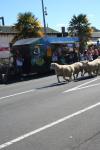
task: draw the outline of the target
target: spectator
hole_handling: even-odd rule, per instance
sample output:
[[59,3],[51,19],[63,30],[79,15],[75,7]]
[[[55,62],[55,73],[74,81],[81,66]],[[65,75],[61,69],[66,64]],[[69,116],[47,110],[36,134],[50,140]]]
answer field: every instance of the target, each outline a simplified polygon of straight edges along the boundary
[[90,62],[91,61],[93,60],[93,56],[91,50],[89,48],[87,51],[87,58]]
[[84,61],[85,60],[84,55],[84,53],[80,53],[79,58],[80,56],[80,61]]
[[78,62],[79,60],[78,50],[77,52],[76,48],[73,52],[73,62]]
[[17,55],[16,62],[17,72],[20,74],[22,74],[23,62],[23,58],[18,56]]
[[99,55],[99,53],[97,49],[94,49],[93,58],[93,60],[97,59],[97,58]]
[[52,56],[52,62],[58,62],[58,55],[56,51],[55,51]]

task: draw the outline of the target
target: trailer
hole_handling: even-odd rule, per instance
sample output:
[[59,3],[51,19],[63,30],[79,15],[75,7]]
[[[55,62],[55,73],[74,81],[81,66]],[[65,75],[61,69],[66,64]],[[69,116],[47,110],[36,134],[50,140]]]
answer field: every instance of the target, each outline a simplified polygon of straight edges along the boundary
[[[63,64],[66,63],[64,60],[63,54],[68,52],[68,46],[70,45],[71,49],[77,42],[78,44],[79,40],[77,37],[44,37],[40,38],[33,38],[21,39],[15,42],[12,46],[11,51],[10,49],[11,55],[9,58],[8,64],[2,66],[4,67],[4,71],[2,68],[2,74],[1,72],[2,80],[4,81],[8,80],[10,76],[14,75],[21,76],[26,74],[27,75],[34,73],[43,73],[50,72],[50,65],[53,60],[52,58],[54,53],[56,52],[59,57],[58,62]],[[13,61],[10,60],[13,59]]]
[[[12,48],[12,51],[14,58],[15,61],[17,57],[21,57],[23,60],[24,61],[23,66],[23,72],[27,73],[28,72],[42,72],[49,71],[50,69],[50,64],[52,61],[52,57],[54,52],[56,51],[58,53],[59,50],[58,49],[66,47],[66,53],[67,51],[68,44],[70,44],[74,45],[74,44],[79,42],[79,39],[76,37],[44,37],[42,38],[33,38],[23,39],[16,41]],[[61,51],[63,51],[62,49]]]

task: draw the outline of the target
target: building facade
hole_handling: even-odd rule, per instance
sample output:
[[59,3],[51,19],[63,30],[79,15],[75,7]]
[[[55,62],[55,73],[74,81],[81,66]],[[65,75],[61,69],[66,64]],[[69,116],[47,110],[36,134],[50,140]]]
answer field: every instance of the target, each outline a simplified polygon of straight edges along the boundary
[[[14,36],[19,32],[15,30],[14,26],[0,26],[0,48],[3,47],[9,47],[11,42],[14,37]],[[47,26],[46,31],[48,36],[58,37],[62,35],[62,32],[57,31],[48,27]],[[98,41],[100,38],[100,32],[93,32],[91,39],[93,41]],[[42,29],[43,31],[43,28]]]
[[[6,43],[4,44],[9,47],[9,43],[11,43],[11,42],[14,37],[14,36],[19,32],[15,30],[14,26],[0,26],[0,44],[1,42],[0,48],[2,45],[2,43]],[[48,27],[47,27],[46,31],[48,36],[55,36],[56,37],[59,32]]]

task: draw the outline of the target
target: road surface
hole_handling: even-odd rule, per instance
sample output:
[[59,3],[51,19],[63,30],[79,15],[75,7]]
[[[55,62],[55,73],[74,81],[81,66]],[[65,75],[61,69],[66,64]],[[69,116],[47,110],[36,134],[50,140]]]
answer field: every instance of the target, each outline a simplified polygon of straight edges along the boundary
[[5,150],[100,150],[100,77],[88,78],[81,80],[77,81],[73,81],[68,84],[64,82],[58,84],[55,74],[51,76],[25,81],[15,83],[6,85],[1,84],[0,87],[0,149]]

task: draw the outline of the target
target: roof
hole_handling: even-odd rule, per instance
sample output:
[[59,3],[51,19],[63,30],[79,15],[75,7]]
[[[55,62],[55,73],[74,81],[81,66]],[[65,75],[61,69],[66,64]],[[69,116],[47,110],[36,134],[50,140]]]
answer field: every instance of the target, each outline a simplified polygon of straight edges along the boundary
[[23,39],[16,41],[13,45],[13,46],[26,45],[32,44],[32,43],[37,41],[41,38],[26,38],[28,39]]
[[0,33],[7,33],[5,34],[10,33],[15,33],[19,32],[15,30],[14,26],[0,26]]
[[100,38],[100,32],[93,32],[92,35],[93,38]]
[[[47,33],[50,34],[52,33],[55,34],[59,33],[59,31],[57,31],[51,28],[47,27],[46,30]],[[42,30],[44,29],[43,27]]]
[[[15,34],[19,32],[15,30],[14,26],[0,26],[0,33],[4,34],[2,33],[7,34]],[[46,30],[47,34],[53,34],[62,33],[49,27],[47,27]],[[100,38],[100,32],[93,32],[92,34],[92,38]],[[43,31],[44,30],[43,26],[41,30]]]
[[[19,32],[15,30],[14,26],[0,26],[0,32],[3,33],[17,33]],[[55,34],[59,33],[59,32],[55,30],[48,27],[47,26],[46,30],[48,34]],[[43,26],[41,30],[43,31],[44,30]]]

